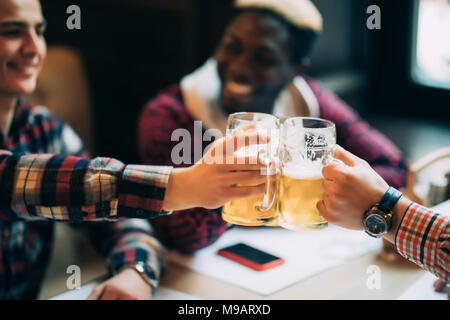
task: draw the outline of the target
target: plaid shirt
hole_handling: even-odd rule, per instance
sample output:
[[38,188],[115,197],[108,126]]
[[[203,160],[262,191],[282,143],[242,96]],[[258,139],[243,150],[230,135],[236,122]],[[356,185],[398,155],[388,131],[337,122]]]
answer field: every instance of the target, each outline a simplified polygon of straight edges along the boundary
[[[18,104],[8,137],[0,136],[0,299],[33,299],[37,296],[51,249],[54,224],[52,220],[77,223],[72,225],[85,231],[96,248],[108,259],[109,272],[113,273],[130,263],[143,262],[147,273],[157,284],[163,256],[163,247],[152,235],[153,230],[147,221],[134,219],[124,220],[118,219],[124,217],[150,218],[161,214],[162,202],[171,167],[127,166],[114,159],[100,158],[89,160],[81,141],[72,129],[42,107],[34,107]],[[100,219],[121,221],[113,222],[82,222]]]
[[395,245],[397,250],[402,256],[415,263],[424,269],[434,274],[448,283],[450,274],[450,218],[439,214],[428,208],[412,203],[407,210],[403,217],[397,232],[395,240]]
[[[353,110],[335,95],[318,82],[305,78],[318,100],[321,117],[330,120],[336,124],[338,143],[351,152],[367,161],[390,185],[398,188],[406,185],[407,167],[406,159],[396,146],[380,132],[374,129]],[[148,103],[142,111],[139,122],[139,144],[141,159],[144,163],[149,163],[163,165],[174,165],[171,161],[171,151],[178,141],[171,141],[172,132],[179,128],[186,128],[194,137],[194,121],[185,107],[179,85],[175,85],[170,87]],[[221,218],[221,210],[208,210],[201,208],[196,208],[173,213],[170,217],[163,217],[155,219],[152,223],[159,238],[167,245],[178,249],[183,252],[191,253],[212,243],[226,230],[227,225]],[[203,142],[204,149],[209,142]],[[195,150],[192,142],[191,150]]]

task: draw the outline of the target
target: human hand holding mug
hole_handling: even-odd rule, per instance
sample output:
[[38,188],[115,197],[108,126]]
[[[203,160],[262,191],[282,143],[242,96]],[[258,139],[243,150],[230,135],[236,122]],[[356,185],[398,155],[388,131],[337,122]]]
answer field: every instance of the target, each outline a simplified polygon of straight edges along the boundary
[[253,197],[264,193],[265,189],[264,182],[266,178],[260,172],[265,166],[255,157],[250,156],[238,157],[235,152],[239,146],[249,146],[257,144],[268,144],[271,138],[256,132],[250,132],[236,136],[220,139],[214,142],[212,146],[196,164],[188,168],[173,169],[166,191],[163,209],[167,211],[174,210],[181,210],[196,207],[202,207],[211,209],[221,207],[224,203],[237,198]]
[[362,221],[362,217],[365,211],[371,206],[379,202],[389,186],[370,166],[367,162],[350,153],[341,147],[337,145],[335,154],[335,158],[341,161],[334,161],[323,168],[322,172],[324,179],[323,183],[324,193],[324,200],[318,202],[317,207],[325,219],[331,223],[350,229],[359,230],[363,230]]

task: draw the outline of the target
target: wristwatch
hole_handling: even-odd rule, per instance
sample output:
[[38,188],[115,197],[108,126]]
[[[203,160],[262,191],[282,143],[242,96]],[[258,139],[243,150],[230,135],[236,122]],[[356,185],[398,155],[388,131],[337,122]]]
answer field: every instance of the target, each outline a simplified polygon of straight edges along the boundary
[[142,262],[134,262],[136,263],[125,264],[119,271],[119,272],[127,268],[130,268],[136,271],[146,283],[150,285],[152,289],[152,293],[157,288],[158,284],[157,280],[154,279],[154,272],[150,270],[146,264]]
[[364,213],[362,221],[363,226],[366,233],[371,236],[376,238],[380,238],[387,234],[391,228],[392,224],[392,219],[393,215],[392,210],[402,195],[402,193],[394,188],[390,187],[383,196],[379,203],[375,204]]

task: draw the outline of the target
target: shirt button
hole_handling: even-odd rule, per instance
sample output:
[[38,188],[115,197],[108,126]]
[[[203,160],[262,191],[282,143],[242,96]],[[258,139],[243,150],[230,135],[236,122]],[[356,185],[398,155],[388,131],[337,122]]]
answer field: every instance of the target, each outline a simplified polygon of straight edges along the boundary
[[136,212],[136,215],[139,216],[143,216],[144,214],[144,210],[140,209],[139,208]]

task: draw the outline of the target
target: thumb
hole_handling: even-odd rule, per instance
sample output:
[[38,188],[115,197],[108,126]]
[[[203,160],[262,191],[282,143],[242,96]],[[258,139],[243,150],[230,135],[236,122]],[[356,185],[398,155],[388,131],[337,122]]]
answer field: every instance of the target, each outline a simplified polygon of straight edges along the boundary
[[335,154],[335,158],[342,161],[345,165],[352,167],[356,165],[356,163],[361,159],[359,158],[343,148],[341,146],[337,145],[336,144]]

